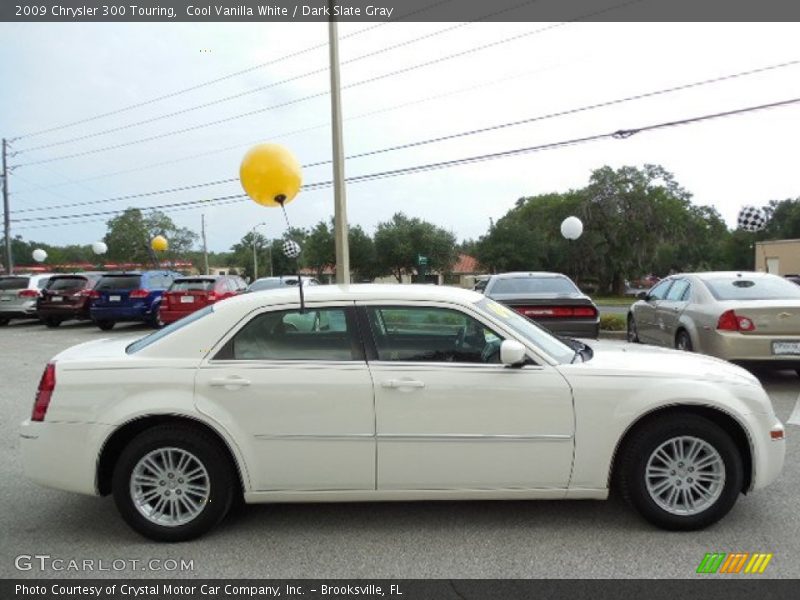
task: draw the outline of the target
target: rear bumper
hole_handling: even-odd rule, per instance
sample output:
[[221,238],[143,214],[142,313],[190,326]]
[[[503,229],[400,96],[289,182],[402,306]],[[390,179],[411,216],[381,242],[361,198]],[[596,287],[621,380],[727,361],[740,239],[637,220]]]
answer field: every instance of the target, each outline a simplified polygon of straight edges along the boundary
[[561,320],[555,319],[550,320],[546,319],[536,320],[535,318],[536,323],[561,336],[579,338],[590,338],[597,339],[599,336],[599,318],[595,320],[576,320],[565,319]]
[[705,353],[736,363],[768,364],[777,367],[782,366],[794,368],[800,366],[800,355],[775,355],[772,351],[772,341],[800,341],[800,335],[789,336],[781,335],[747,335],[737,332],[715,331],[713,332],[704,332],[701,350]]
[[142,304],[131,306],[99,307],[93,306],[90,311],[90,316],[93,321],[146,321],[153,317],[151,307]]
[[30,300],[32,301],[21,303],[0,303],[0,318],[31,318],[36,317],[36,300]]
[[90,319],[89,310],[84,307],[72,306],[57,306],[39,307],[36,312],[40,318],[49,318],[54,317],[64,319]]
[[62,490],[97,496],[96,475],[98,450],[113,428],[108,425],[77,423],[34,422],[27,420],[20,425],[20,446],[24,473],[27,478],[38,484]]
[[183,311],[167,310],[161,309],[159,312],[159,316],[162,321],[166,324],[171,323],[187,316],[195,312],[195,310],[187,311]]

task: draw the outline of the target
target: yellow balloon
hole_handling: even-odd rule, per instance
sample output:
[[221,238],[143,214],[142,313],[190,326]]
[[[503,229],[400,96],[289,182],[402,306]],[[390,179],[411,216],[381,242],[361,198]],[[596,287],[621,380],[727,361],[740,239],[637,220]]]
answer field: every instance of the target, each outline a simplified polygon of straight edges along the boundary
[[240,180],[244,190],[253,201],[264,206],[277,206],[290,202],[297,194],[302,184],[301,168],[295,157],[287,150],[278,144],[260,144],[250,149],[243,158],[240,168]]
[[168,241],[164,236],[158,235],[152,239],[151,244],[151,248],[155,251],[166,251],[168,248]]

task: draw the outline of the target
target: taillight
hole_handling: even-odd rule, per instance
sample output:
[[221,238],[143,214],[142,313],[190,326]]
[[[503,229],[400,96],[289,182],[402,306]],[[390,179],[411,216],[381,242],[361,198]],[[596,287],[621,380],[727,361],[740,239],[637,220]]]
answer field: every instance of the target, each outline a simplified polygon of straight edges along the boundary
[[214,291],[208,292],[207,299],[208,303],[213,303],[217,301],[219,299],[217,295]]
[[521,306],[517,307],[513,307],[516,311],[525,316],[532,318],[568,318],[570,317],[593,318],[597,316],[597,311],[593,307],[581,306],[574,307],[566,306]]
[[730,331],[754,331],[756,328],[754,322],[748,317],[741,315],[737,315],[734,310],[727,310],[719,318],[717,325],[717,330]]
[[134,299],[141,299],[149,297],[149,291],[142,289],[137,289],[130,292],[129,298]]
[[47,365],[42,375],[36,395],[31,418],[32,421],[43,421],[46,413],[56,384],[55,369],[55,364],[50,361]]
[[101,294],[99,291],[85,289],[80,291],[77,295],[88,298],[93,299],[99,298]]
[[39,296],[39,292],[36,290],[28,289],[24,289],[18,292],[18,297],[23,298],[35,298]]

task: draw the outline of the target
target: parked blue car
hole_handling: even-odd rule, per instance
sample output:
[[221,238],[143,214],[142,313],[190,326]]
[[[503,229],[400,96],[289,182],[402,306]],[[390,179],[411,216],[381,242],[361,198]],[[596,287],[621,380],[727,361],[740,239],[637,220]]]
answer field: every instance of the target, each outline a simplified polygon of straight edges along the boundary
[[101,330],[110,330],[119,321],[136,321],[149,323],[156,328],[162,326],[158,317],[158,309],[164,292],[180,274],[175,272],[158,270],[157,271],[109,273],[103,275],[92,292],[93,302],[89,312],[92,320]]

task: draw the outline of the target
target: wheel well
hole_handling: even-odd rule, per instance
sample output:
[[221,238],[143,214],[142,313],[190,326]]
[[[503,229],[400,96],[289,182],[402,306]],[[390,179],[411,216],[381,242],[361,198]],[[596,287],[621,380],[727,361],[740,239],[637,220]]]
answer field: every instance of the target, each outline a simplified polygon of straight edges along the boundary
[[214,429],[203,423],[191,418],[172,415],[154,415],[140,418],[125,424],[113,433],[104,445],[98,462],[96,475],[98,492],[102,495],[111,494],[113,470],[122,451],[131,440],[142,432],[155,426],[166,424],[184,424],[204,432],[218,440],[225,450],[238,478],[240,494],[244,490],[242,475],[232,452],[228,444]]
[[636,432],[642,428],[668,415],[680,415],[690,414],[703,417],[713,422],[729,434],[737,447],[742,458],[744,473],[742,492],[746,493],[750,487],[752,479],[752,453],[750,444],[746,433],[742,426],[731,416],[717,409],[705,406],[687,405],[681,405],[661,408],[643,416],[628,429],[622,439],[618,444],[613,458],[611,471],[609,477],[611,485],[616,484],[619,476],[619,466],[625,453],[626,445]]

